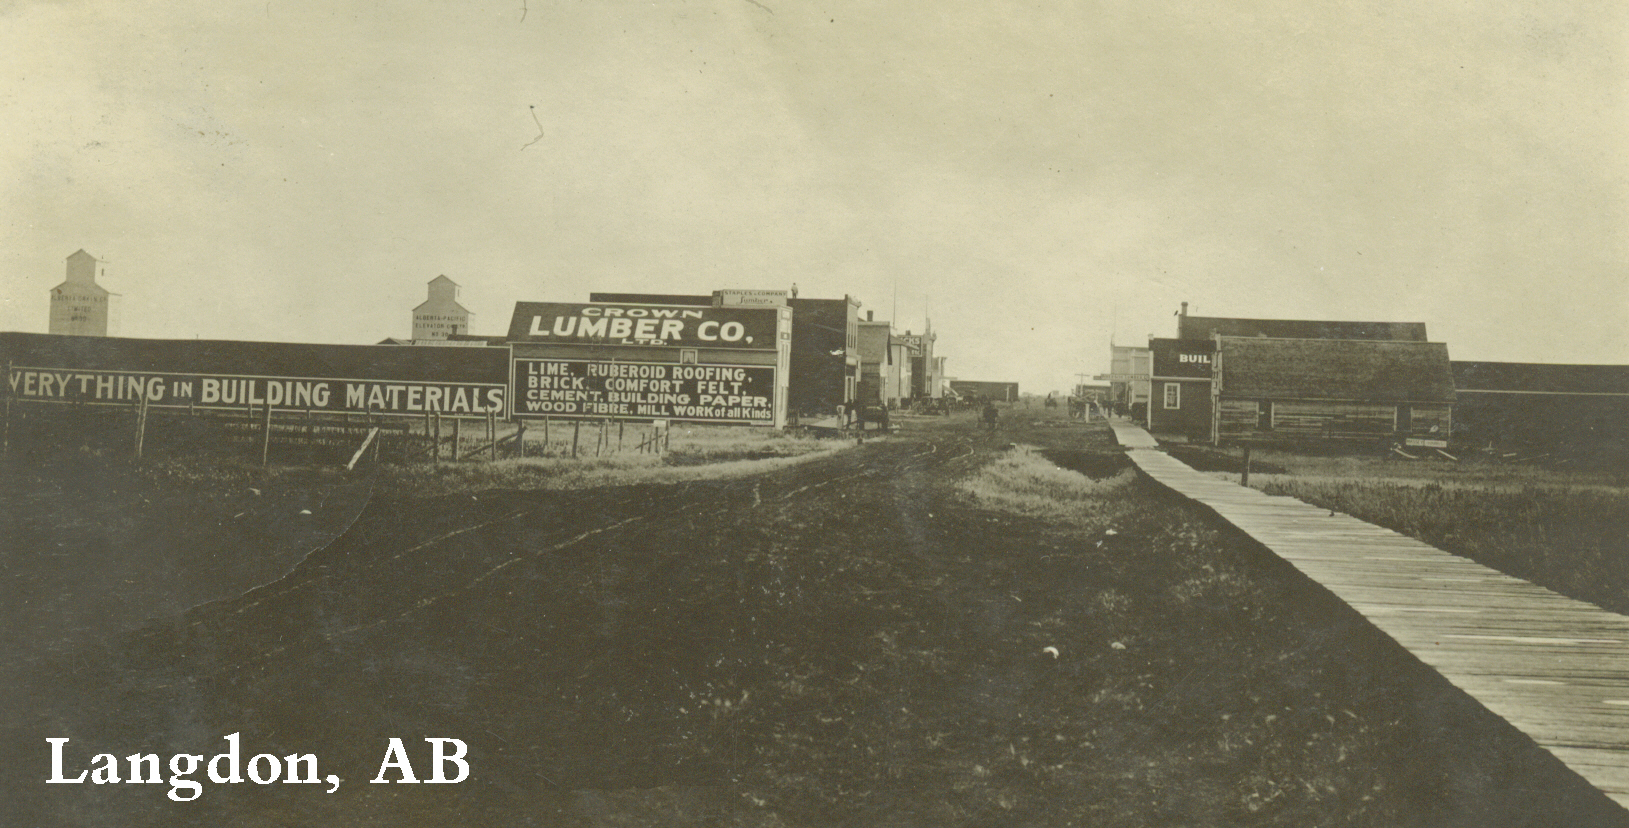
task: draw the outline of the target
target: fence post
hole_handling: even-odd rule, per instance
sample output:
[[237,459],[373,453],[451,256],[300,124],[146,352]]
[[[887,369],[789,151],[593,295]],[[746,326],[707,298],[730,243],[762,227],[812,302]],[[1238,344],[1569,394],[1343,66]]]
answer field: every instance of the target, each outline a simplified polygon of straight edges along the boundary
[[625,423],[624,421],[618,421],[618,428],[617,453],[621,452],[623,448],[623,442]]
[[580,420],[573,420],[573,431],[571,455],[574,459],[578,456],[578,447],[580,432]]
[[461,426],[462,418],[453,417],[453,426],[451,459],[455,462],[459,460],[459,456],[461,436]]
[[272,453],[272,401],[266,400],[266,411],[262,412],[261,421],[261,466],[267,465]]
[[146,400],[144,393],[141,398],[134,402],[134,429],[133,442],[134,456],[138,459],[142,457],[143,449],[144,425],[144,419]]
[[431,428],[431,423],[432,413],[427,409],[424,414],[424,432],[427,443],[432,443]]
[[4,394],[4,419],[3,432],[0,432],[0,458],[9,457],[9,434],[11,417],[12,399],[10,380],[10,375],[12,371],[12,363],[8,360],[5,366],[4,384],[0,386],[0,394]]
[[497,421],[495,412],[488,412],[489,458],[493,461],[497,461],[497,442],[498,434]]
[[525,435],[526,427],[524,419],[516,419],[517,429],[515,441],[518,456],[524,458],[525,456]]
[[1251,456],[1251,446],[1247,443],[1243,449],[1241,485],[1247,487],[1249,483]]
[[544,456],[547,455],[550,443],[550,416],[544,416],[543,429]]
[[440,447],[442,435],[442,429],[441,416],[439,411],[433,413],[432,419],[434,426],[434,433],[432,447],[432,455],[433,463],[439,464],[440,458]]

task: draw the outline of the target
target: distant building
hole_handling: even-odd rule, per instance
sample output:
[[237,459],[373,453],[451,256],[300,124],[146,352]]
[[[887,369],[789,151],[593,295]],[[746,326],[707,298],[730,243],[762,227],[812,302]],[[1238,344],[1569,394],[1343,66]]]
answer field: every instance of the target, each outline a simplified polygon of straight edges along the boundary
[[1150,395],[1152,355],[1149,347],[1111,345],[1110,373],[1106,375],[1096,375],[1095,379],[1108,382],[1111,390],[1108,402],[1122,412],[1131,414],[1137,419],[1146,423],[1146,410]]
[[1629,454],[1629,366],[1548,364],[1453,361],[1457,397],[1454,429],[1457,438],[1477,444],[1621,458]]
[[1285,339],[1372,340],[1427,342],[1425,323],[1253,319],[1189,316],[1184,302],[1179,314],[1177,340],[1213,340],[1216,336],[1280,338]]
[[812,299],[792,298],[787,301],[793,311],[790,369],[790,408],[804,418],[831,414],[840,406],[847,407],[857,399],[861,367],[859,347],[859,301],[849,295],[839,299]]
[[[1155,435],[1164,439],[1207,441],[1222,439],[1298,437],[1349,438],[1412,436],[1447,439],[1455,397],[1446,344],[1428,342],[1425,323],[1254,319],[1188,316],[1186,302],[1178,313],[1177,338],[1150,338],[1146,417],[1133,404],[1133,410]],[[1134,369],[1137,354],[1127,349]],[[1117,359],[1116,375],[1125,363]]]
[[867,318],[859,322],[859,353],[861,364],[861,376],[859,385],[858,402],[863,405],[898,406],[897,397],[891,399],[890,390],[897,390],[897,382],[890,382],[891,374],[897,375],[898,367],[892,363],[892,334],[891,323],[887,321],[875,321],[872,313],[868,312]]
[[930,322],[930,328],[922,334],[912,334],[909,330],[900,338],[911,351],[910,361],[911,371],[910,398],[918,400],[940,398],[943,394],[941,376],[942,362],[935,356],[936,334],[932,331]]
[[983,381],[964,380],[956,379],[949,382],[950,389],[958,398],[1014,402],[1020,399],[1019,384],[1015,382]]
[[1073,386],[1072,394],[1075,399],[1088,401],[1101,404],[1106,402],[1110,399],[1111,386],[1107,384],[1096,384],[1080,383]]
[[875,321],[872,313],[867,311],[867,319],[859,322],[859,352],[861,363],[860,402],[865,405],[880,405],[892,408],[900,407],[910,400],[912,392],[912,348],[899,336],[893,333],[891,323],[886,321]]
[[66,259],[66,281],[52,288],[48,332],[56,334],[105,337],[117,334],[118,323],[117,304],[119,296],[111,293],[96,282],[100,262],[81,248]]
[[1151,395],[1148,412],[1148,427],[1151,432],[1165,439],[1175,438],[1198,442],[1211,440],[1213,427],[1213,402],[1212,398],[1214,341],[1206,339],[1194,340],[1151,338],[1149,342],[1152,359]]
[[427,340],[445,340],[452,336],[469,334],[472,313],[457,303],[460,286],[443,274],[428,283],[428,299],[413,310],[412,340],[416,341]]

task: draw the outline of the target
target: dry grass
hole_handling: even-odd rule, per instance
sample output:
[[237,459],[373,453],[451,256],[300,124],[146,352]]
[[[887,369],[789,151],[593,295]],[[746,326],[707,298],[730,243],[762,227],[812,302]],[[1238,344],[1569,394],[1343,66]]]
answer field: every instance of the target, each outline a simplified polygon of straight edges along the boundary
[[[1629,468],[1609,470],[1578,470],[1525,463],[1499,462],[1471,455],[1455,460],[1431,455],[1430,450],[1412,449],[1422,455],[1418,460],[1410,460],[1394,455],[1355,454],[1351,455],[1315,456],[1270,449],[1253,452],[1253,462],[1287,469],[1286,477],[1302,480],[1326,480],[1381,479],[1400,485],[1472,486],[1516,491],[1534,487],[1575,491],[1586,489],[1622,490],[1629,487]],[[1276,482],[1280,476],[1253,473],[1252,483],[1258,486]]]
[[809,441],[799,444],[799,451],[753,459],[722,459],[722,451],[711,460],[675,463],[672,455],[632,454],[609,455],[598,458],[545,457],[479,462],[385,466],[380,469],[381,489],[417,498],[494,489],[576,489],[615,485],[675,483],[689,480],[734,478],[784,468],[852,446],[848,441]]
[[1129,469],[1102,480],[1094,480],[1080,473],[1062,468],[1043,457],[1034,446],[1020,445],[957,484],[960,489],[974,498],[981,506],[1013,512],[1033,517],[1086,525],[1105,524],[1114,518],[1105,508],[1105,496],[1123,493],[1135,480],[1135,472]]
[[[635,439],[625,439],[623,452],[607,450],[594,457],[594,442],[585,427],[577,458],[570,457],[570,431],[555,426],[550,446],[541,445],[541,429],[530,429],[527,435],[528,457],[491,461],[483,451],[461,461],[365,464],[354,474],[375,474],[378,494],[426,497],[500,489],[564,489],[737,477],[782,468],[852,446],[852,441],[796,436],[770,429],[742,427],[674,427],[663,453],[634,452]],[[110,465],[124,467],[149,482],[203,489],[229,489],[278,483],[335,483],[348,477],[338,465],[274,464],[263,468],[247,454],[222,452],[202,454],[155,453],[139,462],[118,452],[84,449]]]
[[[549,430],[550,444],[542,446],[543,430],[535,427],[527,432],[528,454],[545,454],[508,460],[381,466],[380,480],[384,490],[411,496],[430,496],[496,489],[575,489],[609,485],[679,482],[689,480],[737,477],[777,469],[850,446],[847,440],[822,440],[764,428],[720,426],[672,426],[663,453],[633,451],[640,437],[649,434],[649,428],[629,428],[624,436],[622,452],[607,450],[594,457],[595,433],[585,426],[580,437],[577,458],[570,457],[570,429],[557,424]],[[608,430],[614,447],[615,426]]]
[[1288,474],[1252,475],[1251,485],[1271,494],[1287,495],[1380,525],[1499,570],[1617,612],[1629,612],[1629,488],[1621,471],[1568,471],[1531,465],[1437,460],[1406,461],[1367,457],[1308,457],[1280,452],[1261,452],[1262,460],[1287,468]]

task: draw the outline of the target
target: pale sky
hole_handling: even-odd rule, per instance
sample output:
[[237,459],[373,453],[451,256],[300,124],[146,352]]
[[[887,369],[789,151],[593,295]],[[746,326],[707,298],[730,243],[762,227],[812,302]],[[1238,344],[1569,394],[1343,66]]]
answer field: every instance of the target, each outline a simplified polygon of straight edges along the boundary
[[864,2],[540,0],[216,0],[0,2],[0,330],[45,331],[49,289],[64,279],[64,258],[81,247],[106,262],[102,285],[121,295],[124,336],[360,343],[409,334],[410,312],[439,273],[460,283],[478,333],[502,334],[515,301],[585,301],[590,290],[703,293],[719,288],[783,289],[796,282],[803,297],[857,296],[876,317],[919,332],[930,314],[952,377],[1014,381],[1041,393],[1108,369],[1108,345],[1173,335],[1178,304],[1215,316],[1424,322],[1455,359],[1629,364],[1629,9],[1621,0],[1540,3],[1485,0],[1338,2]]

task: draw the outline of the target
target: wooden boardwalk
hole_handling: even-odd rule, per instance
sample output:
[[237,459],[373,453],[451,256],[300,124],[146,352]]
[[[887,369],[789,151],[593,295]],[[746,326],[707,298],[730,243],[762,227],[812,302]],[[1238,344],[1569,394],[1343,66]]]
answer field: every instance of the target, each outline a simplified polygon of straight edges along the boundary
[[1198,472],[1156,448],[1144,429],[1123,421],[1110,422],[1133,462],[1156,481],[1208,507],[1335,594],[1444,677],[1529,736],[1617,802],[1629,808],[1629,619],[1496,571],[1383,528],[1287,497],[1273,496]]

